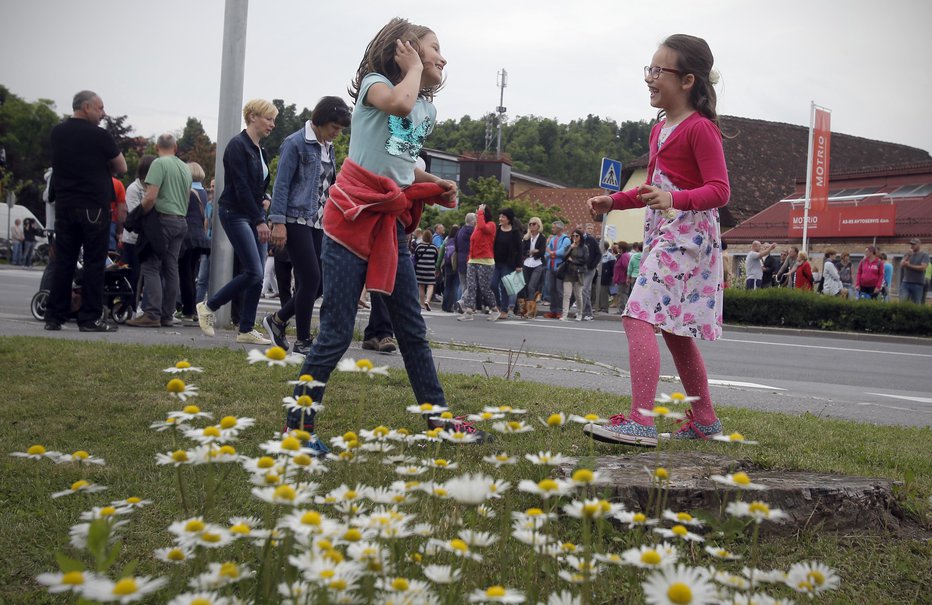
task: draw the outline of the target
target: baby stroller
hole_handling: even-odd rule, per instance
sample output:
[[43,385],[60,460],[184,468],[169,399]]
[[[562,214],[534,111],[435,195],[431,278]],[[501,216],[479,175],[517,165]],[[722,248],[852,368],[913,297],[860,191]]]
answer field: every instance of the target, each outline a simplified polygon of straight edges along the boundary
[[[110,264],[104,271],[104,300],[105,310],[116,323],[121,324],[131,318],[134,312],[134,295],[130,280],[130,269],[124,265]],[[43,273],[40,283],[40,290],[33,296],[30,307],[31,312],[34,318],[43,322],[45,318],[51,279],[51,262]],[[83,266],[79,263],[73,281],[69,319],[75,319],[81,304],[81,288],[83,273]]]

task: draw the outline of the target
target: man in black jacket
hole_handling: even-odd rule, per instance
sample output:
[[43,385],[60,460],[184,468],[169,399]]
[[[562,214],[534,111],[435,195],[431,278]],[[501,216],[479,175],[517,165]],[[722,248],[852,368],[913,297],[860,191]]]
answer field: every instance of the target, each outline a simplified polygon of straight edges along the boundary
[[[601,252],[598,240],[593,236],[593,224],[587,224],[584,231],[583,243],[588,249],[588,260],[581,287],[583,300],[580,309],[583,315],[583,321],[591,321],[593,318],[593,312],[591,300],[592,296],[592,286],[597,267],[601,261]],[[583,225],[577,225],[577,228],[581,229]],[[580,305],[579,300],[576,305]]]

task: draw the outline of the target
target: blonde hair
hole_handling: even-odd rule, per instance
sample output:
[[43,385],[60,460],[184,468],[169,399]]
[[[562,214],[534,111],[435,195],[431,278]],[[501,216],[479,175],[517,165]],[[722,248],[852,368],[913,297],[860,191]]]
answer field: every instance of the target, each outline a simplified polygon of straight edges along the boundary
[[528,228],[525,234],[523,239],[528,240],[531,238],[531,235],[529,227],[533,224],[537,224],[541,231],[543,227],[541,219],[536,216],[534,216],[529,219],[527,224]]
[[248,125],[252,122],[251,116],[255,117],[257,116],[261,117],[274,118],[278,115],[278,109],[269,101],[262,99],[254,99],[247,102],[243,109],[244,122]]
[[187,165],[191,173],[193,182],[201,182],[207,177],[203,168],[199,163],[195,162],[188,162]]
[[800,251],[797,256],[798,260],[803,262],[808,261],[808,255],[804,252]]

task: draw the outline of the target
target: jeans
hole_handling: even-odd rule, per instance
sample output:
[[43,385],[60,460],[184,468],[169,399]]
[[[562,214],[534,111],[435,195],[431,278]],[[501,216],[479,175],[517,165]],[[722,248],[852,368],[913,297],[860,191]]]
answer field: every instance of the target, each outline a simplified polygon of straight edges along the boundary
[[179,291],[179,255],[187,228],[185,217],[162,214],[158,215],[165,250],[162,255],[150,254],[142,264],[143,282],[147,295],[143,305],[144,312],[151,317],[158,317],[164,320],[173,318]]
[[760,289],[762,286],[762,279],[748,278],[746,280],[746,289],[751,290]]
[[11,264],[15,266],[22,264],[22,256],[23,246],[24,242],[18,241],[14,241],[12,245],[12,251]]
[[21,258],[21,262],[24,267],[31,267],[33,262],[33,256],[36,245],[36,241],[24,241],[22,244]]
[[570,309],[563,309],[563,290],[564,292],[563,280],[557,278],[555,272],[547,272],[552,274],[550,301],[550,312],[560,314]]
[[922,283],[906,282],[901,282],[899,296],[901,301],[909,301],[920,305],[924,302],[922,298],[924,286]]
[[178,266],[179,282],[179,288],[181,303],[182,315],[188,317],[196,315],[196,303],[200,302],[196,296],[196,283],[201,255],[200,249],[194,248],[188,248],[179,258]]
[[542,264],[533,268],[523,266],[523,275],[525,279],[525,287],[523,291],[523,297],[528,300],[532,300],[536,298],[536,294],[541,291],[543,285],[545,268]]
[[364,332],[364,340],[368,340],[374,338],[381,340],[384,338],[393,336],[393,330],[387,304],[383,294],[375,292],[370,292],[370,310],[369,321],[366,326]]
[[454,310],[454,302],[459,299],[460,291],[460,286],[459,277],[456,271],[450,267],[444,267],[443,272],[444,285],[443,289],[442,306],[442,311],[451,312]]
[[202,254],[199,260],[199,266],[196,283],[196,300],[199,302],[206,299],[209,282],[210,258],[208,254]]
[[256,229],[249,218],[221,205],[218,212],[219,218],[243,271],[206,300],[209,309],[216,310],[237,296],[242,295],[242,306],[239,310],[239,332],[246,333],[254,329],[257,309],[262,287],[266,245],[260,243]]
[[[286,223],[286,248],[291,259],[295,277],[296,287],[294,296],[283,304],[277,314],[282,323],[295,318],[297,340],[309,340],[314,303],[320,290],[322,270],[321,265],[321,247],[323,236],[323,230],[296,223]],[[285,296],[280,287],[280,296]]]
[[[337,364],[352,342],[359,299],[365,283],[368,263],[328,237],[324,237],[322,255],[324,279],[324,297],[320,312],[320,330],[299,374],[311,374],[316,380],[326,383]],[[437,375],[418,298],[418,292],[413,265],[410,260],[410,252],[405,244],[404,229],[399,223],[398,234],[399,245],[395,283],[392,295],[383,295],[416,402],[445,405],[445,396]],[[301,411],[288,413],[287,425],[295,429],[300,426],[301,415]],[[316,387],[308,393],[316,403],[323,400],[325,387]],[[304,387],[298,385],[293,393],[296,397],[302,394]],[[305,426],[313,425],[313,417],[305,416]]]
[[490,286],[495,297],[496,304],[501,312],[506,312],[515,305],[515,296],[508,294],[501,279],[514,271],[514,268],[507,264],[503,263],[495,263],[491,277]]
[[592,285],[596,272],[596,268],[586,269],[582,276],[581,292],[582,298],[581,312],[584,317],[590,317],[593,315],[592,304]]
[[138,296],[140,289],[141,266],[136,253],[136,243],[123,243],[123,251],[121,255],[121,261],[128,265],[130,269],[130,274],[129,278],[133,292],[132,304],[134,309],[138,306]]
[[72,284],[79,255],[83,246],[83,271],[81,305],[78,315],[78,324],[89,324],[98,321],[102,317],[103,307],[104,273],[109,232],[110,217],[108,209],[59,208],[56,217],[55,227],[54,258],[50,291],[47,308],[46,320],[63,323],[70,315]]

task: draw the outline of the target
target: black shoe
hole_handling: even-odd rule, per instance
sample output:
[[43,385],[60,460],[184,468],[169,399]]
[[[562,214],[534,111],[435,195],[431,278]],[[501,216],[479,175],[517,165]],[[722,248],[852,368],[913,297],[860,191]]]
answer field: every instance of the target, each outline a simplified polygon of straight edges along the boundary
[[361,345],[362,349],[368,350],[379,351],[380,349],[380,339],[374,337],[363,341]]
[[307,340],[299,340],[295,341],[292,352],[300,355],[307,356],[310,350],[313,343],[312,339]]
[[79,324],[79,332],[116,332],[119,328],[115,325],[109,324],[99,319],[96,321],[91,323]]
[[268,313],[263,319],[262,324],[270,339],[278,346],[287,351],[289,347],[289,345],[285,332],[287,325],[275,320],[275,313]]
[[44,329],[48,331],[59,331],[62,329],[62,325],[59,321],[49,320],[45,322]]

